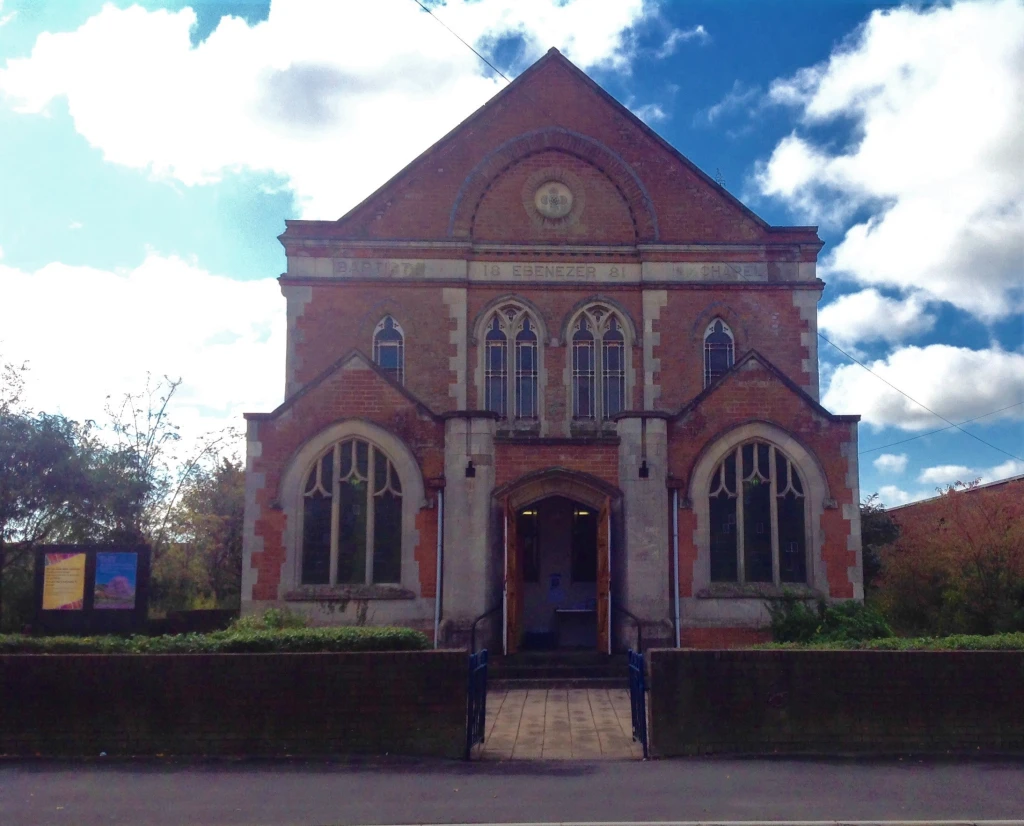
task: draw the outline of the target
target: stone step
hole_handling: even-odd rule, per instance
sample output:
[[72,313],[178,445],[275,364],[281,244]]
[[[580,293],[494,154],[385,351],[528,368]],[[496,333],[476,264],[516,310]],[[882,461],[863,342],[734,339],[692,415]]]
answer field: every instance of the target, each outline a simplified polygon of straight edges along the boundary
[[516,678],[510,679],[502,678],[488,679],[488,690],[511,690],[576,689],[629,689],[628,677],[599,677],[577,678]]

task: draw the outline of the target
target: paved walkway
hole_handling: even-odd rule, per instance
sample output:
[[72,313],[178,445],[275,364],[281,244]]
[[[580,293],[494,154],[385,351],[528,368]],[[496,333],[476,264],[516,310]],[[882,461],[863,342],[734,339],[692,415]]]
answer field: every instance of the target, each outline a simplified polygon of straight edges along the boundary
[[642,757],[642,746],[632,741],[629,692],[623,689],[539,689],[527,690],[489,691],[487,700],[486,736],[481,755],[484,760],[549,759],[638,759]]

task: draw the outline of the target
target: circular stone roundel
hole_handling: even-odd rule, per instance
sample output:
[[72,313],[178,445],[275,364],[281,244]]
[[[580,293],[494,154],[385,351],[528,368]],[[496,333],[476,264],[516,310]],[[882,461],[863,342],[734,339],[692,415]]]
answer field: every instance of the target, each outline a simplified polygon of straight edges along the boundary
[[564,183],[554,180],[548,180],[537,189],[534,195],[534,204],[538,212],[547,219],[560,219],[568,215],[572,209],[574,199],[572,191]]

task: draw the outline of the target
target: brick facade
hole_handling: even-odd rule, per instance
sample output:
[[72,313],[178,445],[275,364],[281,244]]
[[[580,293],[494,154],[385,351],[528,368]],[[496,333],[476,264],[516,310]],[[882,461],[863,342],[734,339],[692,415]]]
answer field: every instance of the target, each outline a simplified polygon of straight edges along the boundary
[[[464,642],[474,619],[492,607],[503,591],[506,528],[501,495],[526,503],[525,486],[542,474],[544,492],[593,507],[610,503],[611,600],[642,618],[646,640],[737,643],[757,637],[766,617],[762,601],[779,587],[707,589],[707,459],[732,439],[762,440],[789,457],[806,485],[808,579],[801,587],[832,600],[862,597],[855,418],[834,416],[817,404],[816,303],[824,286],[814,273],[821,242],[814,227],[769,227],[553,50],[470,118],[339,221],[289,221],[283,237],[289,268],[280,280],[288,305],[287,399],[274,413],[249,415],[244,609],[286,603],[324,622],[391,622],[433,630],[436,611],[445,642]],[[346,437],[364,439],[388,456],[402,480],[401,582],[310,585],[302,581],[304,485],[319,456]],[[616,415],[574,416],[574,330],[584,310],[599,320],[614,317],[623,337],[622,396]],[[516,376],[506,376],[507,414],[487,413],[486,333],[496,315],[508,328],[508,370],[515,373],[515,337],[525,317],[537,338],[536,416],[515,415]],[[734,367],[705,390],[705,332],[717,318],[732,332]],[[403,331],[404,375],[399,381],[375,364],[374,333],[386,315]],[[565,200],[550,209],[540,199],[557,189]],[[615,617],[614,645],[625,644],[626,632]],[[443,547],[442,586],[437,582],[437,546]],[[673,570],[677,570],[680,609],[677,629]],[[341,529],[335,521],[331,552],[336,555]]]

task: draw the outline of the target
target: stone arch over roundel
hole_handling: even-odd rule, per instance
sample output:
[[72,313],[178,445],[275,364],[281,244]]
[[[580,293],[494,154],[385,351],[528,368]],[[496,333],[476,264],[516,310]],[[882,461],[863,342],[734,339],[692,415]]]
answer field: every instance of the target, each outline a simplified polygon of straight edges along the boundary
[[577,157],[593,166],[608,178],[620,193],[628,206],[636,229],[637,243],[657,242],[659,238],[658,220],[649,194],[643,182],[632,167],[614,151],[596,139],[568,129],[551,127],[526,133],[511,139],[491,151],[476,165],[463,182],[453,204],[449,220],[448,237],[470,238],[476,209],[487,191],[501,174],[527,156],[548,150],[558,150]]
[[510,507],[515,511],[546,498],[556,496],[564,497],[599,510],[607,499],[614,505],[621,500],[622,494],[618,488],[588,473],[555,467],[529,473],[511,482],[496,488],[493,494],[495,500],[500,502],[507,496]]

